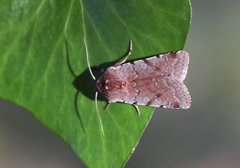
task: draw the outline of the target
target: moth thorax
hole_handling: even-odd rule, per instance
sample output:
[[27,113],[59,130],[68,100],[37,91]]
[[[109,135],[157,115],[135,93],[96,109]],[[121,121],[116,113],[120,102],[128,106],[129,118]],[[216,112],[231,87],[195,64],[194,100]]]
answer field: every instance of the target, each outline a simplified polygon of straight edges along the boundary
[[99,78],[101,79],[97,80],[96,86],[97,88],[100,92],[105,93],[109,91],[116,90],[126,89],[128,86],[127,81],[126,81],[111,79]]

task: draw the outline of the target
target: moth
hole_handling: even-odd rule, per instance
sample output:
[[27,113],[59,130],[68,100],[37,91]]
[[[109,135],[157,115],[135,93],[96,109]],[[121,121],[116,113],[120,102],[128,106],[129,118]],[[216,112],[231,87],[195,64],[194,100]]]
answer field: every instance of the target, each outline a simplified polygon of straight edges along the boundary
[[128,51],[126,55],[122,61],[118,62],[112,66],[108,67],[103,73],[97,80],[93,74],[90,67],[89,56],[86,40],[84,37],[84,41],[86,49],[87,62],[90,73],[92,77],[96,82],[96,86],[97,90],[95,96],[96,109],[100,124],[102,132],[103,132],[103,128],[100,116],[98,111],[97,100],[98,92],[102,93],[109,103],[121,102],[133,105],[136,109],[140,115],[139,105],[155,107],[169,108],[176,109],[186,109],[190,107],[191,103],[191,98],[187,88],[183,82],[186,76],[188,68],[189,60],[189,56],[188,52],[182,50],[178,51],[171,52],[164,54],[160,54],[147,58],[141,59],[131,62],[126,62],[128,58],[132,52],[132,42],[130,39]]

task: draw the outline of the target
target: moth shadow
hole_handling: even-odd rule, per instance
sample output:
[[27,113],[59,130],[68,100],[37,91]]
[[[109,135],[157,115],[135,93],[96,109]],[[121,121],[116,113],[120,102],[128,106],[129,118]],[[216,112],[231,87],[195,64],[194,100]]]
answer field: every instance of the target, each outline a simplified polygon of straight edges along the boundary
[[[97,90],[96,85],[96,81],[94,80],[93,79],[87,67],[80,75],[76,76],[73,82],[72,83],[76,90],[85,96],[92,100],[95,100],[95,93]],[[102,64],[98,66],[94,66],[90,67],[93,73],[97,80],[100,76],[101,76],[105,69],[109,67],[110,66],[114,65],[117,62],[115,61],[111,62],[107,62]],[[106,101],[106,99],[102,96],[104,95],[99,94],[98,99],[100,101]]]
[[[85,69],[80,75],[76,76],[72,84],[75,88],[76,89],[76,93],[74,97],[74,104],[75,112],[78,118],[83,131],[84,133],[85,131],[85,130],[83,122],[84,120],[82,115],[81,117],[81,113],[79,105],[79,96],[83,95],[87,97],[93,101],[95,100],[95,94],[97,90],[95,85],[96,81],[92,79],[92,77],[88,69]],[[100,75],[103,70],[103,68],[106,69],[104,68],[108,66],[112,63],[106,63],[97,67],[91,67],[92,70],[97,80]],[[98,101],[105,101],[107,106],[107,102],[103,95],[99,94],[98,99]]]
[[[97,90],[96,86],[96,82],[92,77],[87,67],[81,74],[77,75],[72,68],[71,64],[70,63],[69,49],[69,45],[66,39],[65,40],[65,49],[67,68],[68,66],[69,71],[75,79],[72,82],[72,84],[76,90],[76,92],[74,96],[74,104],[75,112],[78,118],[83,131],[84,133],[85,131],[83,122],[84,120],[84,116],[80,114],[79,100],[79,96],[83,95],[90,99],[94,101],[95,99],[95,94]],[[125,53],[121,58],[115,61],[107,62],[106,62],[98,66],[94,66],[90,67],[93,72],[93,73],[97,80],[98,79],[104,71],[106,69],[111,66],[112,66],[117,62],[118,62],[123,59],[126,55]],[[99,94],[98,99],[98,101],[105,101],[107,106],[107,100],[102,96],[104,95]]]

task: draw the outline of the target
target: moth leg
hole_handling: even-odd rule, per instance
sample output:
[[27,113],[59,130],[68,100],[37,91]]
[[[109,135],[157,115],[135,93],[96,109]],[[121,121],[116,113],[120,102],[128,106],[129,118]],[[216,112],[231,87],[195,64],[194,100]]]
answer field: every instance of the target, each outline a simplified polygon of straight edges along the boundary
[[104,108],[107,110],[109,109],[111,103],[108,101],[107,102]]
[[141,114],[140,110],[138,106],[139,105],[134,104],[133,105],[136,110],[138,115],[140,116]]
[[129,46],[127,51],[123,59],[123,60],[120,61],[115,64],[114,66],[118,66],[124,63],[125,63],[128,58],[132,53],[132,40],[129,41]]

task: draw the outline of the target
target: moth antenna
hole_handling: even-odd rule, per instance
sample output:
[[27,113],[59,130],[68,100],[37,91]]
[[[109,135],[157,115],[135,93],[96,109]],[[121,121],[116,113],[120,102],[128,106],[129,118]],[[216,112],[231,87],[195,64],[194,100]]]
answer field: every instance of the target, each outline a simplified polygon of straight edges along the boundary
[[95,93],[95,99],[96,111],[99,122],[99,123],[101,130],[101,131],[104,136],[104,131],[102,121],[99,113],[97,100],[98,94],[97,90]]
[[[101,131],[104,136],[104,131],[102,122],[99,112],[97,100],[98,94],[97,90],[95,93],[95,99],[96,111],[99,122],[99,123],[101,130]],[[90,66],[89,56],[87,43],[86,41],[86,37],[84,37],[84,42],[86,51],[87,63],[89,71],[93,79],[96,80],[95,76],[94,76]]]
[[86,41],[86,37],[84,37],[84,41],[86,52],[87,63],[89,71],[93,79],[96,80],[95,76],[94,76],[90,66],[89,56],[87,42]]

